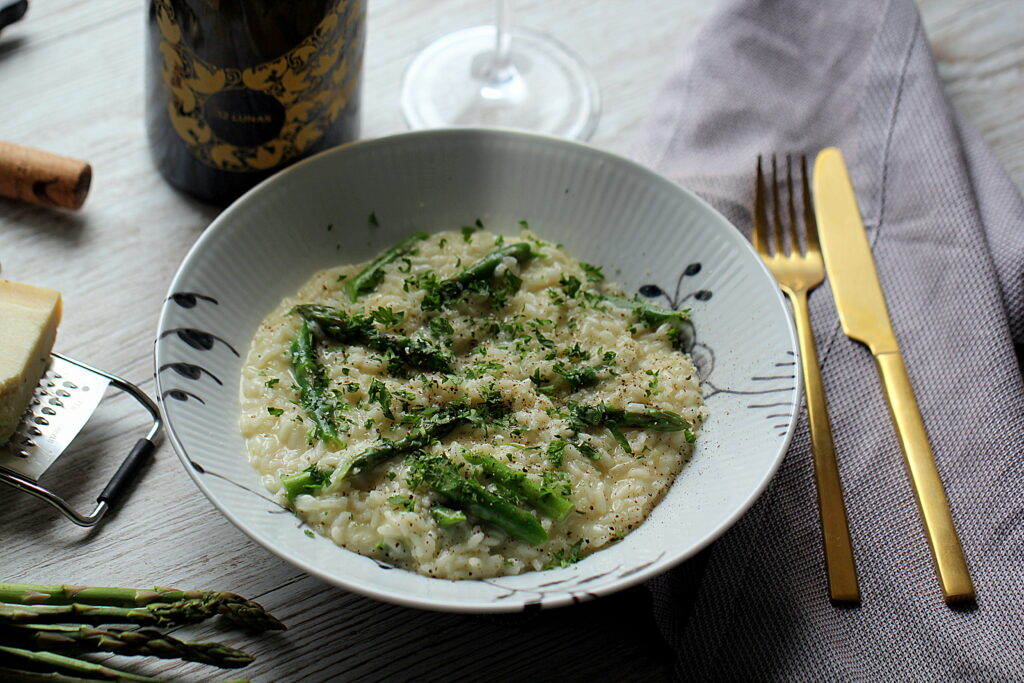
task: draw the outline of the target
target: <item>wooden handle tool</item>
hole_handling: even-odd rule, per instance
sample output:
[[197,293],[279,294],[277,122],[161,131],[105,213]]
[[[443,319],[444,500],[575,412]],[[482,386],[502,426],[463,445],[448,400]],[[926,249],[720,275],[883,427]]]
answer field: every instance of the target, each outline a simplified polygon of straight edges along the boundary
[[90,187],[92,176],[91,166],[86,162],[35,149],[0,141],[0,195],[18,200],[68,209],[78,209],[83,205]]

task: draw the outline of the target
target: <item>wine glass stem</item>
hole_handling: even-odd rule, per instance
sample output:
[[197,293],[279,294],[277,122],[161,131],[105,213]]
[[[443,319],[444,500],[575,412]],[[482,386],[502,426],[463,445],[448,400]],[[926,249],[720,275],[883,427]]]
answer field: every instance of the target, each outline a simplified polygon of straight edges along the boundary
[[507,81],[513,77],[513,68],[511,61],[512,15],[512,2],[508,0],[496,0],[497,15],[495,25],[496,44],[489,72],[489,76],[492,82],[498,83]]

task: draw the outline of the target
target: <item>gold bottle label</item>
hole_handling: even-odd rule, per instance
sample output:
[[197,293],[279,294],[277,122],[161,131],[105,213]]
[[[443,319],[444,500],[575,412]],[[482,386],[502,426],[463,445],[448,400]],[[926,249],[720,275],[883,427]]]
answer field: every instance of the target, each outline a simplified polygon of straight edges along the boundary
[[323,136],[347,106],[358,85],[363,53],[365,1],[361,0],[338,0],[330,4],[322,21],[305,40],[278,58],[246,68],[224,68],[202,59],[186,45],[171,0],[154,0],[155,15],[160,34],[161,77],[168,90],[167,112],[174,129],[198,160],[221,171],[240,172],[268,170],[303,154]]

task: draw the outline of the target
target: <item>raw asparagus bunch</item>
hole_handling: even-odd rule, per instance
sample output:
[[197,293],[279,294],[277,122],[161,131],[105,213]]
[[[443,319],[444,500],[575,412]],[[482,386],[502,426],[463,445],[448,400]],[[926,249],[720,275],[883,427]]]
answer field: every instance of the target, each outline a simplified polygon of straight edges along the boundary
[[170,588],[139,589],[110,587],[0,583],[0,678],[6,681],[75,681],[98,678],[144,681],[160,680],[114,669],[72,656],[85,653],[106,652],[122,655],[178,659],[203,663],[223,668],[241,668],[253,661],[253,656],[243,651],[214,642],[187,642],[172,637],[151,627],[196,623],[219,614],[238,626],[258,631],[284,629],[284,625],[256,603],[233,593],[210,591],[189,591]]

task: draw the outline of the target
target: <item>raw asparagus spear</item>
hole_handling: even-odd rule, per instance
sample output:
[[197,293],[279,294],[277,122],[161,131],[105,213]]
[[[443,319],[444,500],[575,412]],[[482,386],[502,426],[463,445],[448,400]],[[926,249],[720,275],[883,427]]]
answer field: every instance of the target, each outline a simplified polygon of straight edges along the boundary
[[344,288],[352,302],[357,301],[360,296],[370,292],[378,286],[385,276],[384,266],[389,264],[415,250],[418,243],[429,236],[424,232],[417,232],[399,242],[379,256],[357,275],[346,282]]
[[[522,264],[536,255],[528,243],[521,242],[511,244],[498,248],[463,270],[454,277],[439,283],[435,291],[431,292],[424,298],[422,305],[423,310],[437,310],[449,304],[458,298],[472,285],[486,280],[493,276],[496,270],[506,257],[512,257]],[[518,283],[512,288],[518,290]]]
[[128,656],[148,656],[197,662],[224,668],[238,668],[246,666],[254,660],[253,656],[243,651],[214,642],[185,642],[153,629],[122,630],[100,629],[82,625],[49,625],[33,624],[6,627],[0,630],[0,636],[8,645],[29,649],[71,654],[90,652],[107,652]]
[[573,509],[572,502],[549,487],[538,483],[527,477],[525,473],[511,468],[489,455],[472,451],[462,454],[468,462],[480,466],[484,473],[502,489],[508,491],[513,497],[520,498],[542,513],[558,521],[562,521]]
[[7,603],[0,603],[0,625],[19,624],[72,623],[95,624],[134,624],[146,626],[165,626],[200,622],[216,615],[221,614],[237,625],[259,631],[284,629],[284,625],[252,601],[222,601],[214,592],[207,596],[181,600],[170,603],[151,603],[136,607],[118,607],[75,603],[59,605],[27,605]]
[[207,616],[197,616],[193,610],[185,609],[169,614],[143,607],[128,608],[74,604],[62,605],[24,605],[0,603],[0,625],[27,623],[39,624],[60,623],[111,624],[115,623],[160,626],[199,622]]
[[450,500],[453,506],[500,528],[510,535],[534,546],[543,545],[548,539],[546,531],[533,515],[501,497],[487,490],[475,480],[465,478],[445,456],[437,454],[418,453],[413,460],[414,476],[438,493]]
[[96,679],[67,675],[52,671],[48,672],[35,671],[15,669],[3,666],[0,666],[0,680],[10,683],[95,683]]
[[294,310],[306,320],[317,322],[326,335],[342,343],[359,343],[382,353],[390,351],[400,360],[407,365],[433,371],[451,373],[453,359],[450,353],[427,340],[407,337],[383,332],[376,328],[369,317],[357,315],[350,315],[339,309],[326,306],[308,304],[297,306]]
[[294,376],[300,391],[300,404],[313,423],[312,437],[333,445],[339,444],[335,426],[333,421],[334,407],[327,395],[328,381],[326,374],[317,357],[312,333],[307,320],[303,319],[297,335],[291,346],[291,362]]
[[[0,602],[28,605],[65,605],[72,604],[121,607],[141,607],[154,603],[166,604],[189,600],[202,600],[220,608],[228,604],[238,604],[266,613],[260,605],[237,594],[228,592],[195,590],[183,590],[158,586],[152,589],[143,589],[116,587],[99,587],[75,585],[48,585],[6,582],[0,584]],[[284,628],[276,619],[272,619],[273,628]]]
[[163,679],[138,675],[104,666],[96,663],[44,651],[35,651],[0,645],[0,655],[5,655],[12,658],[23,659],[34,665],[51,669],[61,669],[83,674],[87,677],[121,681],[135,681],[147,683],[160,683]]

